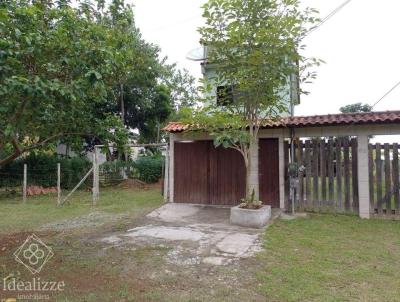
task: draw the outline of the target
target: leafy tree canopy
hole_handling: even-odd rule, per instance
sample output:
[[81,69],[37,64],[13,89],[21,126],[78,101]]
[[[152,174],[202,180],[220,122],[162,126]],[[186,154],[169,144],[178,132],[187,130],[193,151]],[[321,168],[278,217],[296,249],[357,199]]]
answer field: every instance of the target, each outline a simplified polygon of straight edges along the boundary
[[[74,142],[76,146],[82,146],[82,139],[95,143],[115,143],[122,146],[128,139],[128,128],[136,128],[145,123],[138,116],[151,119],[150,124],[156,119],[159,123],[164,122],[176,107],[174,102],[179,102],[179,84],[188,78],[182,79],[174,67],[165,64],[165,59],[160,59],[158,47],[145,42],[135,26],[132,8],[121,0],[106,1],[98,0],[93,2],[86,0],[76,1],[74,6],[67,0],[50,1],[20,0],[0,2],[0,167],[13,160],[23,153],[46,146],[50,143],[60,141]],[[127,98],[125,103],[120,104],[126,94]],[[156,102],[162,103],[159,107]]]
[[372,110],[372,106],[368,104],[364,104],[360,102],[358,103],[350,104],[342,107],[339,109],[341,113],[349,113],[366,112],[371,112]]
[[[303,40],[309,30],[318,20],[314,9],[301,9],[299,0],[210,0],[203,6],[206,25],[199,29],[203,42],[208,48],[207,65],[215,70],[215,76],[204,81],[204,94],[211,96],[204,99],[204,105],[199,109],[189,110],[184,121],[196,125],[210,133],[216,146],[220,145],[238,150],[243,156],[247,172],[246,191],[247,199],[258,194],[258,189],[251,179],[251,175],[255,174],[256,162],[251,160],[253,154],[258,151],[256,138],[261,125],[267,119],[277,118],[288,109],[288,101],[284,96],[291,84],[290,77],[299,72],[300,82],[308,82],[316,76],[310,68],[319,64],[320,60],[304,57],[301,53],[304,48]],[[226,85],[233,87],[233,102],[224,102],[223,106],[215,104],[215,98],[210,92],[212,87]]]

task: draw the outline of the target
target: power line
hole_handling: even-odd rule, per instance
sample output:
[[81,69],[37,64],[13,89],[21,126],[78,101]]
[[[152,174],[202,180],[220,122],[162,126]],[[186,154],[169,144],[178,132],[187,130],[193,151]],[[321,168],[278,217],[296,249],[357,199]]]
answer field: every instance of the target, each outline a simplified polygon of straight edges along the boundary
[[[394,90],[399,86],[400,86],[400,81],[398,82],[389,90],[377,101],[371,106],[371,112],[373,108],[379,103]],[[344,129],[347,129],[355,125],[356,124],[354,120],[352,123],[348,125],[349,126]]]
[[335,15],[341,10],[348,4],[353,0],[347,0],[344,2],[335,9],[324,18],[318,24],[312,28],[311,28],[307,34],[307,35],[311,33],[317,29],[321,26],[331,18]]
[[393,91],[399,86],[400,86],[400,81],[398,82],[389,90],[377,101],[372,105],[371,109],[372,109],[379,103],[384,99]]

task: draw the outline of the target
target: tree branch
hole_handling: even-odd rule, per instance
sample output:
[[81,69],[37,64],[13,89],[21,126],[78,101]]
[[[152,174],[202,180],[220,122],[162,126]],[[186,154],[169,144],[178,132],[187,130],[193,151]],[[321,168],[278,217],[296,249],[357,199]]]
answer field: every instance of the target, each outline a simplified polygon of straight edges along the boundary
[[85,136],[90,137],[94,137],[94,135],[85,133],[76,133],[72,132],[70,133],[61,133],[53,135],[45,139],[27,147],[23,148],[20,147],[16,138],[14,137],[11,141],[11,143],[14,149],[14,152],[10,155],[3,159],[0,159],[0,168],[1,168],[8,164],[17,158],[24,153],[43,146],[55,139],[67,136],[69,136],[73,135],[85,137]]

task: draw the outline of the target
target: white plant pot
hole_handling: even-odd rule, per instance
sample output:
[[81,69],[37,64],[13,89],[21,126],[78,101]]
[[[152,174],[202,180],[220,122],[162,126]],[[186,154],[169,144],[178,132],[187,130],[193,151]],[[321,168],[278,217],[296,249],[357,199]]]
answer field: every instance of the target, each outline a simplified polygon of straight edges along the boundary
[[230,222],[235,225],[254,228],[261,228],[266,225],[271,217],[271,206],[267,205],[263,205],[260,209],[249,209],[241,208],[238,206],[231,208],[230,215]]

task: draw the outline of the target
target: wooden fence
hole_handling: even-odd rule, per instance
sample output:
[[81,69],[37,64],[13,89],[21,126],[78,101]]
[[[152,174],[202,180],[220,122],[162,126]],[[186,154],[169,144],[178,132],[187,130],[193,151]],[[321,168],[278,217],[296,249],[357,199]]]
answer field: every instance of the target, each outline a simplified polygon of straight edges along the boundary
[[373,145],[369,144],[369,174],[370,190],[371,212],[378,216],[387,216],[387,217],[400,215],[399,181],[399,144],[380,144],[378,143]]
[[296,190],[295,207],[299,210],[325,212],[358,213],[359,204],[358,187],[357,162],[357,140],[344,137],[342,138],[332,138],[328,139],[318,138],[310,140],[297,141],[295,145],[295,156],[299,167],[303,167],[303,171],[299,175],[299,182]]

